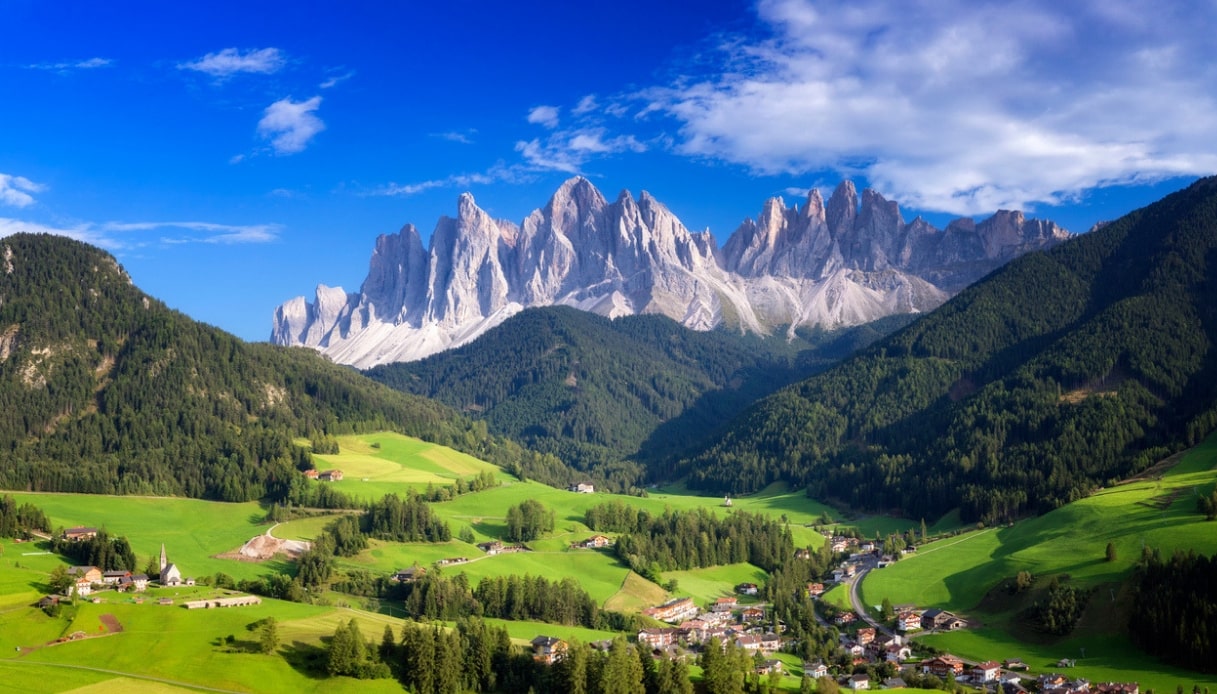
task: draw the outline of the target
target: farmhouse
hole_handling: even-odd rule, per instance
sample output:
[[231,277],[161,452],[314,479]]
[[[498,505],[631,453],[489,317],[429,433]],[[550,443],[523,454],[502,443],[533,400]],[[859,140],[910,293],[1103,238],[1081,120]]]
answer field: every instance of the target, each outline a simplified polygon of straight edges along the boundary
[[610,546],[613,544],[612,538],[602,535],[595,535],[582,542],[577,544],[578,548],[591,549],[602,548]]
[[875,641],[876,631],[873,627],[865,627],[859,629],[857,633],[857,642],[861,645],[865,646]]
[[854,622],[857,618],[854,612],[846,611],[838,614],[833,621],[839,626],[843,626]]
[[320,481],[333,482],[341,481],[343,478],[343,471],[336,469],[320,472],[317,479]]
[[309,479],[317,480],[319,477],[319,471],[314,468],[303,471],[304,476]]
[[504,551],[504,544],[500,541],[496,540],[487,542],[480,543],[476,546],[490,556]]
[[398,570],[392,577],[395,581],[403,583],[411,583],[425,575],[426,571],[424,568],[416,566],[410,568]]
[[74,594],[81,597],[85,597],[91,594],[92,590],[92,582],[84,578],[78,578],[73,587]]
[[740,648],[749,653],[758,653],[761,649],[761,637],[754,634],[737,636],[736,641],[736,645]]
[[795,559],[802,560],[808,560],[812,557],[810,550],[806,548],[802,548],[795,551]]
[[661,605],[644,609],[643,614],[658,620],[673,623],[680,622],[698,615],[698,610],[692,598],[686,597],[671,600]]
[[754,622],[764,620],[764,609],[757,607],[749,607],[742,610],[740,617],[743,622]]
[[123,579],[131,576],[131,572],[124,570],[112,570],[103,572],[103,582],[108,585],[118,585]]
[[569,486],[568,491],[579,493],[585,493],[590,494],[594,493],[594,485],[590,483],[577,483]]
[[68,575],[77,577],[78,582],[82,580],[91,584],[103,582],[103,574],[101,570],[94,566],[72,566],[67,569]]
[[781,673],[783,669],[782,661],[778,660],[766,660],[760,665],[756,667],[756,673],[760,675],[767,675],[773,673]]
[[99,530],[94,527],[82,527],[65,528],[62,535],[63,539],[73,542],[78,542],[87,539],[95,538]]
[[542,635],[533,639],[531,643],[534,653],[533,658],[535,662],[550,665],[562,659],[565,655],[569,645],[561,639]]
[[742,583],[735,587],[736,592],[744,595],[755,596],[759,594],[759,587],[754,583]]
[[738,604],[738,600],[734,597],[719,597],[712,607],[712,611],[717,613],[730,612],[736,608]]
[[823,583],[816,582],[814,583],[808,583],[807,586],[808,596],[812,598],[819,598],[825,591],[825,587]]
[[1102,683],[1097,683],[1092,686],[1092,691],[1098,694],[1139,694],[1139,684],[1136,682],[1106,682]]
[[869,690],[869,677],[863,674],[852,675],[848,682],[849,689],[856,691],[861,690]]
[[966,622],[949,612],[939,609],[929,609],[924,612],[921,617],[921,627],[924,629],[939,629],[953,630],[965,627]]
[[941,678],[946,678],[948,675],[957,677],[963,673],[964,669],[964,664],[962,660],[955,656],[949,654],[945,654],[928,660],[922,661],[921,666],[923,672],[927,672]]

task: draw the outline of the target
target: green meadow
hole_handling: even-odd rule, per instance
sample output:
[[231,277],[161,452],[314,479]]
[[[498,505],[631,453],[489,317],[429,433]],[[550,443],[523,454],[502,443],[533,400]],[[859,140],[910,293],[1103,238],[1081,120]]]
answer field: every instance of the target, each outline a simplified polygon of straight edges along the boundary
[[699,605],[706,606],[714,603],[718,598],[736,596],[741,603],[756,602],[755,598],[736,595],[734,587],[742,583],[754,583],[762,586],[768,579],[767,573],[759,568],[747,563],[741,563],[684,571],[665,572],[662,579],[677,581],[677,589],[673,595],[693,597]]
[[50,518],[54,527],[92,526],[105,528],[113,535],[126,535],[137,556],[137,570],[142,570],[148,558],[159,557],[160,547],[164,544],[170,560],[180,567],[184,576],[200,577],[222,572],[237,578],[253,578],[274,572],[291,571],[288,563],[275,561],[258,564],[216,558],[216,555],[239,549],[247,540],[271,527],[263,524],[264,510],[255,502],[236,504],[177,498],[128,497],[76,494],[0,492],[13,495],[19,502],[27,501],[41,508]]
[[[1044,515],[1004,527],[979,530],[924,545],[915,555],[867,575],[861,590],[865,604],[877,604],[884,600],[950,609],[984,624],[980,629],[922,637],[928,643],[972,659],[1022,658],[1037,671],[1050,671],[1061,658],[1076,658],[1079,665],[1069,673],[1096,681],[1134,680],[1160,691],[1201,681],[1202,686],[1217,686],[1217,678],[1172,669],[1140,653],[1129,643],[1125,619],[1128,598],[1124,585],[1144,547],[1158,548],[1166,555],[1178,549],[1217,554],[1217,526],[1196,512],[1196,495],[1211,490],[1217,479],[1217,436],[1183,456],[1175,466],[1156,476],[1115,486]],[[1041,586],[1054,576],[1066,577],[1074,585],[1097,590],[1075,633],[1061,640],[1049,639],[1031,630],[1018,616],[1024,605],[1008,597],[1001,584],[1021,571],[1030,571]],[[1107,562],[1104,551],[1109,542],[1116,546],[1116,561]]]
[[509,477],[497,467],[468,455],[446,447],[394,433],[377,433],[337,437],[340,453],[332,455],[314,454],[315,464],[320,471],[336,469],[343,471],[343,480],[331,483],[338,490],[364,501],[376,500],[390,493],[405,495],[410,489],[422,491],[427,485],[446,486],[461,478],[470,478],[488,470],[501,478]]

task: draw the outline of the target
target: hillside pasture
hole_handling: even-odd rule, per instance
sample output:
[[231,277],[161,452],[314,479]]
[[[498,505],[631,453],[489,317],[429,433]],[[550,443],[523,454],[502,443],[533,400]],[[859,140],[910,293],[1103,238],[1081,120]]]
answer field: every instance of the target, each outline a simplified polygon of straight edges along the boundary
[[[1166,555],[1178,550],[1191,550],[1208,555],[1217,553],[1217,528],[1196,511],[1196,496],[1212,489],[1217,479],[1217,436],[1182,456],[1174,467],[1154,475],[1108,488],[1044,515],[1008,526],[971,532],[925,545],[915,554],[884,569],[868,573],[861,590],[866,604],[878,604],[883,600],[950,609],[980,622],[983,627],[955,633],[923,636],[924,641],[970,659],[1022,658],[1038,671],[1050,670],[1060,658],[1078,658],[1078,667],[1069,674],[1097,681],[1136,680],[1161,692],[1194,682],[1217,686],[1213,678],[1171,668],[1133,648],[1127,637],[1125,584],[1144,547],[1156,548]],[[1039,583],[1066,575],[1072,585],[1097,590],[1075,632],[1062,640],[1045,637],[1023,625],[1018,614],[1024,603],[1003,597],[1007,591],[998,587],[1021,571],[1029,571]],[[1116,561],[1107,562],[1104,550],[1109,542],[1116,548]]]
[[331,455],[312,454],[319,471],[338,469],[343,472],[343,480],[331,483],[336,489],[364,501],[376,500],[392,492],[403,496],[411,490],[421,491],[429,485],[447,486],[462,478],[466,479],[488,471],[503,479],[511,479],[500,468],[450,448],[394,433],[380,433],[338,436],[339,453]]
[[164,543],[170,560],[180,567],[184,576],[200,577],[222,572],[237,578],[256,578],[270,573],[291,571],[289,563],[277,560],[256,563],[214,558],[219,554],[237,549],[253,536],[263,533],[269,526],[263,524],[264,511],[256,502],[228,503],[192,499],[47,493],[1,492],[11,494],[20,502],[30,502],[42,509],[50,517],[53,527],[93,526],[107,529],[111,535],[127,537],[137,556],[137,571],[142,570],[148,559],[159,556],[160,548]]
[[755,599],[737,595],[734,588],[741,583],[755,583],[762,586],[768,579],[768,574],[763,570],[746,562],[728,565],[682,571],[663,572],[663,581],[676,580],[678,588],[673,595],[693,597],[700,606],[710,606],[720,597],[737,597],[744,603],[756,601]]

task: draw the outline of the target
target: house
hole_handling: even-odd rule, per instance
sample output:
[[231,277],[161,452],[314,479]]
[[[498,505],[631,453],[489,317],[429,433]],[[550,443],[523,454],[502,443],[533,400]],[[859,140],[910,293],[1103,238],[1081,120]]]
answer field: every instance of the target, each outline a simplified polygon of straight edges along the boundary
[[77,542],[96,537],[98,529],[94,527],[84,527],[82,526],[65,529],[62,535],[63,539],[73,542]]
[[317,478],[319,481],[330,482],[335,482],[343,480],[343,471],[336,469],[332,470],[328,470],[320,473]]
[[399,570],[392,576],[393,580],[403,583],[411,583],[424,576],[426,572],[425,568],[416,566],[409,568]]
[[118,590],[125,591],[144,592],[148,586],[149,578],[146,574],[140,573],[141,574],[128,575],[119,580],[117,586]]
[[813,662],[805,662],[803,666],[804,673],[809,677],[813,679],[817,679],[828,675],[828,668],[823,662],[818,660]]
[[680,629],[669,627],[667,628],[649,628],[640,630],[637,635],[637,640],[639,644],[645,645],[652,649],[661,649],[676,643],[680,633]]
[[964,671],[964,664],[962,660],[955,656],[949,654],[946,654],[927,660],[921,662],[922,671],[927,672],[941,678],[945,678],[949,676],[959,677]]
[[882,685],[883,689],[902,689],[907,687],[907,685],[903,679],[899,677],[894,677],[883,681]]
[[316,480],[319,478],[319,471],[314,468],[303,471],[304,476],[309,479]]
[[92,582],[83,577],[77,579],[72,589],[74,594],[80,597],[85,597],[91,594],[92,590]]
[[103,582],[103,572],[98,568],[94,566],[72,566],[67,569],[67,575],[74,576],[79,580],[84,580],[91,584]]
[[590,494],[594,493],[594,485],[590,483],[576,483],[578,484],[573,484],[568,487],[568,491],[579,493],[585,493]]
[[487,542],[479,543],[477,547],[489,555],[494,555],[504,551],[504,544],[500,541],[496,540]]
[[820,597],[825,591],[825,587],[823,583],[816,582],[814,583],[808,583],[807,586],[808,596],[814,599]]
[[538,636],[531,641],[533,648],[533,658],[535,662],[551,665],[563,658],[567,651],[568,646],[566,642],[556,637]]
[[909,646],[900,644],[891,644],[884,649],[884,659],[888,662],[899,664],[912,658],[912,651]]
[[949,612],[939,609],[929,609],[924,612],[921,617],[921,627],[924,629],[938,629],[953,630],[965,627],[966,622]]
[[1021,671],[1029,670],[1029,666],[1020,659],[1008,659],[1003,662],[1003,667],[1008,670]]
[[904,632],[920,630],[922,627],[922,617],[915,612],[902,612],[897,615],[896,620],[897,629]]
[[973,676],[973,680],[982,683],[989,683],[997,680],[1001,667],[996,661],[985,661],[975,666],[972,671]]
[[610,547],[613,543],[612,539],[603,535],[595,535],[580,543],[580,547],[588,549]]
[[719,597],[712,607],[712,611],[717,613],[730,612],[737,608],[738,600],[734,597]]
[[757,584],[753,583],[742,583],[735,587],[736,592],[744,595],[755,596],[759,594],[759,588]]
[[768,632],[761,636],[761,650],[765,653],[773,653],[779,650],[781,646],[781,638],[776,633]]
[[761,649],[761,637],[754,634],[746,634],[736,637],[736,645],[748,653],[758,653]]
[[672,599],[661,605],[644,609],[643,614],[658,620],[673,623],[678,623],[698,615],[698,609],[691,597]]
[[773,673],[782,673],[783,669],[783,663],[779,660],[766,660],[760,665],[756,667],[756,673],[760,675],[767,675]]
[[113,570],[103,572],[103,576],[102,580],[105,584],[114,586],[119,584],[122,579],[130,577],[131,573],[125,570]]
[[764,609],[757,607],[750,607],[744,609],[741,613],[740,617],[743,622],[752,622],[764,620]]
[[811,556],[812,556],[810,550],[805,548],[796,550],[794,557],[799,560],[810,560]]
[[859,629],[856,636],[858,644],[865,646],[873,642],[876,636],[876,630],[872,627],[865,627]]
[[870,683],[868,675],[862,674],[857,674],[850,677],[848,684],[849,688],[854,691],[865,690],[869,690]]
[[846,611],[838,614],[833,621],[839,626],[843,626],[852,623],[856,620],[856,615],[852,612]]

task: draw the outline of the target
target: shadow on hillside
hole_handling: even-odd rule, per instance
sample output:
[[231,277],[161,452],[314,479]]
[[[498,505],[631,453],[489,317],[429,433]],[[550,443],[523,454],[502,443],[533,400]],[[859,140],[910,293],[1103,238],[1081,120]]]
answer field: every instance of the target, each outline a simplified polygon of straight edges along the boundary
[[[289,645],[283,646],[278,650],[291,667],[307,677],[317,680],[328,679],[329,675],[326,671],[327,655],[326,650],[322,647],[296,640]],[[328,637],[322,639],[328,641]]]

